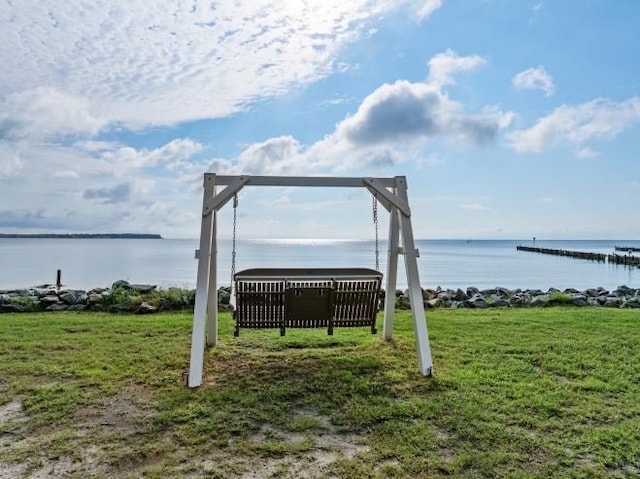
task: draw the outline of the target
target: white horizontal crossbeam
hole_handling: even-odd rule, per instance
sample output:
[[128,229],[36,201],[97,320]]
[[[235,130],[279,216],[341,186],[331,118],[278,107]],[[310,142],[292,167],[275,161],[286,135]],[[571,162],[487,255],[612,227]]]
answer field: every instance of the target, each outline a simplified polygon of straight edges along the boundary
[[[366,186],[365,182],[366,178],[360,177],[310,177],[282,176],[278,177],[264,176],[248,176],[243,176],[246,180],[245,186],[269,186],[292,187],[360,187]],[[237,180],[240,176],[217,175],[213,173],[208,173],[205,176],[205,181],[211,176],[216,185],[228,185]],[[375,178],[381,186],[390,188],[395,186],[396,182],[395,178]]]

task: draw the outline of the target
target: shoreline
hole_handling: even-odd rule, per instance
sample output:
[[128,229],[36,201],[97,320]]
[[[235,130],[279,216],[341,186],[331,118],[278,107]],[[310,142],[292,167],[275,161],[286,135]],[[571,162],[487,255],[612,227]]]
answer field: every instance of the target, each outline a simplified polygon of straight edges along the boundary
[[[71,289],[48,284],[22,289],[0,289],[0,313],[48,311],[94,311],[145,314],[161,311],[180,310],[192,310],[195,302],[195,289],[175,288],[160,288],[156,285],[146,284],[133,284],[120,279],[107,288],[94,288],[90,290]],[[640,288],[633,288],[622,285],[611,291],[601,287],[580,290],[572,288],[561,290],[552,287],[545,291],[538,289],[512,289],[501,287],[482,289],[472,287],[452,289],[439,287],[422,289],[425,310],[437,308],[457,308],[480,309],[495,307],[510,308],[564,306],[573,306],[577,307],[592,306],[614,308],[640,308]],[[232,309],[230,305],[231,294],[230,287],[223,286],[218,289],[219,310],[226,311]],[[396,290],[395,295],[395,305],[397,309],[411,309],[407,290]],[[381,305],[386,292],[381,290]]]

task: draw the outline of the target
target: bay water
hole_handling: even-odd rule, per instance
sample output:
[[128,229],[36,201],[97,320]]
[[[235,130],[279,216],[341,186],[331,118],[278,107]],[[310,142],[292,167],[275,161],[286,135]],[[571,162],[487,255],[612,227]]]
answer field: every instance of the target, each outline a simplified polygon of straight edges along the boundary
[[[134,283],[155,284],[164,288],[174,286],[195,289],[197,264],[194,253],[198,245],[198,239],[27,239],[1,238],[0,243],[0,289],[16,289],[55,283],[57,269],[62,270],[62,282],[66,287],[86,290],[96,287],[106,287],[121,279]],[[530,240],[416,240],[420,254],[418,265],[422,287],[464,288],[474,286],[483,289],[497,286],[527,289],[572,288],[583,289],[601,286],[610,290],[622,285],[640,288],[640,268],[518,251],[515,245],[522,244],[531,246],[535,243]],[[375,242],[370,240],[292,240],[256,239],[237,241],[237,270],[260,267],[375,267]],[[640,246],[640,241],[618,240],[537,240],[535,246],[541,247],[612,254],[615,246]],[[218,240],[218,281],[220,285],[229,285],[232,245],[230,240]],[[386,242],[380,242],[380,271],[386,272]],[[401,256],[398,278],[398,288],[406,287],[404,264]]]

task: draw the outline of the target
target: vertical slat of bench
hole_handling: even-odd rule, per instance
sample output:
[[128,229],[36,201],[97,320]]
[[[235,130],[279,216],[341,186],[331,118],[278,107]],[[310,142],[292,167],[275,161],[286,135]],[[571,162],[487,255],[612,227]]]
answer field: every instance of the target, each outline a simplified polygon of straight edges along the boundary
[[356,302],[357,296],[357,292],[353,293],[354,289],[357,285],[357,282],[351,281],[348,287],[352,292],[351,294],[347,294],[346,297],[348,301],[349,306],[348,307],[348,316],[349,322],[348,326],[350,327],[355,324],[354,318],[355,319]]
[[259,325],[259,318],[258,316],[259,310],[258,306],[263,283],[259,282],[254,285],[254,292],[251,296],[251,298],[249,314],[245,320],[248,326],[249,327],[254,328]]
[[260,319],[262,328],[270,327],[271,317],[272,315],[270,310],[269,301],[269,282],[263,282],[261,285],[261,289],[260,300],[257,305],[257,314]]
[[284,336],[286,331],[285,318],[285,281],[281,281],[277,283],[277,295],[276,299],[277,301],[277,305],[278,321],[280,325],[280,332],[281,336]]
[[357,288],[358,289],[357,298],[356,316],[359,322],[363,323],[367,323],[366,308],[366,290],[367,284],[363,281],[359,281]]

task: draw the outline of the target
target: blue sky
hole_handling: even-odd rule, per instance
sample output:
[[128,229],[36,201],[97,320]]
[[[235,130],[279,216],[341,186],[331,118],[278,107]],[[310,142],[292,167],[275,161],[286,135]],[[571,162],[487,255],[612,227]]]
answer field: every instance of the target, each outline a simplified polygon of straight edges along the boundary
[[[114,1],[103,4],[50,0],[43,2],[2,0],[0,10],[0,232],[150,232],[177,239],[199,236],[202,173],[288,175],[384,176],[407,175],[414,230],[417,238],[640,238],[640,224],[636,221],[640,192],[639,140],[640,126],[640,2],[633,0],[559,0],[555,1],[459,0],[250,1],[240,8],[231,1]],[[339,190],[253,188],[241,191],[238,233],[244,238],[373,238],[370,195],[364,190]],[[220,237],[230,236],[231,207],[220,213]]]

